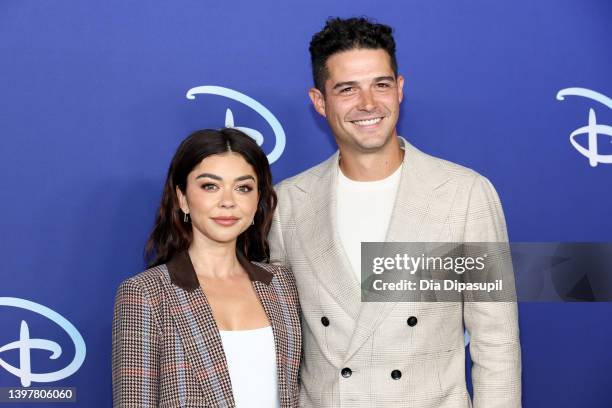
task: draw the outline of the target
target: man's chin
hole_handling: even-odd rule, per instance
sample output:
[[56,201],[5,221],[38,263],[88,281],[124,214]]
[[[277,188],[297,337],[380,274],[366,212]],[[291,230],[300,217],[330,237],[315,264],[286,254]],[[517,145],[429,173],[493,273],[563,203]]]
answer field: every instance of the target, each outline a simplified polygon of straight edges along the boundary
[[391,136],[386,137],[384,136],[371,136],[371,137],[359,139],[355,140],[355,145],[359,151],[367,153],[374,153],[379,151],[388,145],[391,138]]

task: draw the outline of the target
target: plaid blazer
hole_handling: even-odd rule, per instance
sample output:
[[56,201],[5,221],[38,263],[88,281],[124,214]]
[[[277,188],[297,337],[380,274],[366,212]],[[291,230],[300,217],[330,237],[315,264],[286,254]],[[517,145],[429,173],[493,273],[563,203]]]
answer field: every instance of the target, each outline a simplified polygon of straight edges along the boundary
[[[115,305],[113,325],[112,365],[114,406],[123,408],[168,407],[235,407],[230,378],[218,328],[187,253],[183,252],[175,256],[168,264],[155,267],[123,282],[118,289]],[[296,407],[298,402],[298,376],[301,348],[301,336],[298,299],[292,274],[287,268],[263,263],[250,263],[239,256],[241,263],[247,271],[272,327],[275,342],[279,396],[282,408]]]
[[[352,270],[339,238],[336,225],[336,188],[339,158],[337,153],[325,162],[277,185],[278,203],[270,236],[271,260],[290,266],[295,277],[302,311],[303,347],[301,374],[300,407],[353,407],[469,408],[518,408],[521,404],[521,364],[517,308],[513,302],[361,302],[360,284]],[[507,242],[507,235],[503,212],[496,192],[488,180],[470,169],[427,155],[400,138],[405,153],[398,190],[385,241],[390,242]],[[464,329],[471,334],[470,352],[473,363],[471,372],[474,394],[472,401],[466,387]]]

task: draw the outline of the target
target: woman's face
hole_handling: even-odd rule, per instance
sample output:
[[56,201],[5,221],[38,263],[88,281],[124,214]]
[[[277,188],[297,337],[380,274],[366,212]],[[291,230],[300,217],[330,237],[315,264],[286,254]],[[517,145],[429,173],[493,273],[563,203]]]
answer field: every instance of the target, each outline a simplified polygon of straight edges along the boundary
[[230,243],[236,240],[239,235],[250,227],[257,209],[259,193],[257,188],[258,182],[254,169],[240,154],[232,152],[208,156],[204,159],[188,174],[185,194],[176,189],[181,209],[190,216],[193,229],[193,235],[194,243],[199,241],[203,243]]

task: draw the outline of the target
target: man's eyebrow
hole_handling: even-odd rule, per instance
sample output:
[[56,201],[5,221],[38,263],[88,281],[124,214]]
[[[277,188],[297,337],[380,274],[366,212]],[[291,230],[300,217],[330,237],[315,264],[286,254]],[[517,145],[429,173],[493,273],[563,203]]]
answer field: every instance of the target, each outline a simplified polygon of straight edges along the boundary
[[332,89],[334,90],[342,87],[349,86],[355,86],[359,83],[356,81],[347,81],[343,82],[340,82],[335,85]]
[[383,76],[379,77],[375,77],[373,82],[388,81],[395,82],[395,80],[396,80],[394,76]]
[[[221,181],[224,179],[223,178],[217,175],[209,173],[202,173],[196,177],[196,179],[205,178],[210,178],[216,180]],[[254,181],[255,181],[255,178],[251,175],[243,175],[243,176],[236,177],[234,181],[241,181],[250,179]]]
[[[343,81],[345,82],[340,82],[335,85],[332,89],[334,90],[347,86],[351,87],[359,85],[357,81]],[[376,77],[371,81],[376,83],[377,82],[386,81],[395,82],[396,78],[393,76],[379,76],[381,77]]]

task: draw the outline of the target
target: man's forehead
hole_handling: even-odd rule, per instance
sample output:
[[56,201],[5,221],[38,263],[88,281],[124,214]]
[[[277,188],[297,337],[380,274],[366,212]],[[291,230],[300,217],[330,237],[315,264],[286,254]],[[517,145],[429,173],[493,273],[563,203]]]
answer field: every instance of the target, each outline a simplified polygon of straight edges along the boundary
[[326,65],[328,73],[328,79],[335,82],[370,80],[380,77],[395,76],[391,64],[391,58],[385,50],[381,49],[353,49],[334,54],[328,58]]

